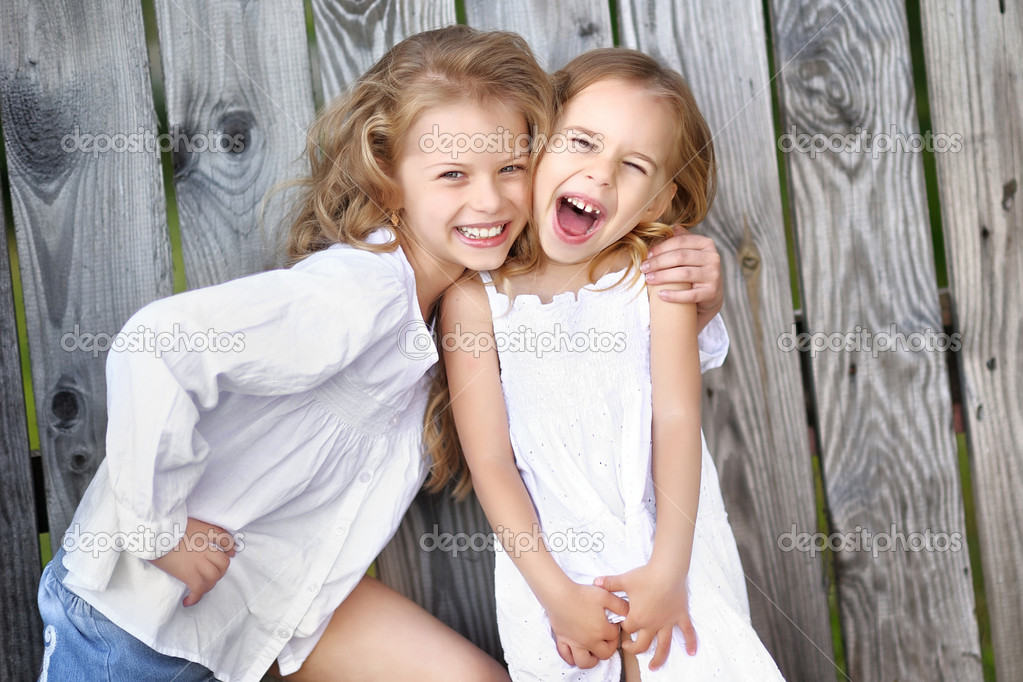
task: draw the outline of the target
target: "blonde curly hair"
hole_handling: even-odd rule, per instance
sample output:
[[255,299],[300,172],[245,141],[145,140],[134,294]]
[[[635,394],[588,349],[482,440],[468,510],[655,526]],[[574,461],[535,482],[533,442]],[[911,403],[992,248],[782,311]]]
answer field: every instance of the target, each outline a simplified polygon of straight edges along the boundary
[[430,107],[463,102],[488,105],[498,102],[523,115],[529,131],[546,133],[553,105],[551,85],[526,42],[516,34],[497,31],[485,32],[460,25],[414,34],[394,46],[344,94],[330,103],[311,126],[307,137],[308,175],[284,185],[281,189],[298,189],[283,250],[288,266],[333,244],[344,243],[375,252],[390,251],[413,240],[400,219],[394,227],[398,243],[370,244],[366,238],[379,226],[392,223],[392,217],[398,213],[399,189],[392,176],[398,165],[402,141],[421,114]]

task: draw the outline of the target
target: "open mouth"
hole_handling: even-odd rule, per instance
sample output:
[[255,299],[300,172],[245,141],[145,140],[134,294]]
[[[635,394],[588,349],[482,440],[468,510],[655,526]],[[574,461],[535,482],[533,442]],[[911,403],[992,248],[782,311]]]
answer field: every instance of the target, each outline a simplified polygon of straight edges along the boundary
[[603,224],[605,217],[605,212],[601,206],[590,200],[577,196],[570,196],[566,195],[557,199],[555,212],[558,226],[565,235],[571,238],[584,239],[594,232]]
[[489,247],[503,242],[507,236],[507,229],[511,222],[502,222],[500,223],[493,223],[464,226],[455,227],[456,232],[462,237],[463,241],[474,246]]

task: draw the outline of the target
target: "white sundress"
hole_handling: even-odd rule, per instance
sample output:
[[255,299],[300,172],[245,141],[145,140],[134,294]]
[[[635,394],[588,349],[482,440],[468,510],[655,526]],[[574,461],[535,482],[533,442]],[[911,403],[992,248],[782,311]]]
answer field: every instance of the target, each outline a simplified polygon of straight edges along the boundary
[[[515,460],[556,561],[572,580],[590,585],[595,577],[622,573],[644,564],[650,558],[654,533],[655,505],[651,469],[651,405],[649,303],[642,279],[629,286],[630,274],[622,284],[603,292],[623,275],[612,272],[577,293],[561,293],[545,305],[534,295],[518,295],[511,304],[483,273],[492,313]],[[699,508],[689,575],[690,614],[697,633],[698,653],[688,657],[680,630],[676,627],[668,662],[654,673],[648,667],[654,648],[639,656],[642,679],[760,681],[783,678],[751,625],[745,583],[736,544],[725,512],[716,469],[704,441]],[[618,682],[622,665],[617,654],[587,671],[567,665],[558,655],[546,615],[507,553],[497,544],[495,584],[499,633],[513,680],[604,680]]]

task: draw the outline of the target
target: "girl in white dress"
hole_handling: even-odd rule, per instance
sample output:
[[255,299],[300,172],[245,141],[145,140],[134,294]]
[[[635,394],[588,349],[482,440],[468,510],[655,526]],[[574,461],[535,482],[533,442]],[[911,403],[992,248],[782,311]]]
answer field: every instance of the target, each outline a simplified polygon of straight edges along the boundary
[[[619,621],[627,679],[760,680],[781,679],[777,667],[752,628],[741,565],[700,428],[700,366],[695,305],[668,303],[662,286],[644,286],[638,267],[650,244],[668,233],[663,223],[698,224],[707,213],[713,196],[714,157],[710,132],[681,76],[635,50],[607,49],[583,54],[555,75],[558,120],[534,180],[534,236],[543,251],[524,252],[496,274],[458,283],[442,299],[441,326],[451,411],[472,483],[499,541],[495,578],[499,629],[510,673],[515,680],[580,679],[618,681],[621,670]],[[436,438],[436,470],[469,483],[452,442]]]

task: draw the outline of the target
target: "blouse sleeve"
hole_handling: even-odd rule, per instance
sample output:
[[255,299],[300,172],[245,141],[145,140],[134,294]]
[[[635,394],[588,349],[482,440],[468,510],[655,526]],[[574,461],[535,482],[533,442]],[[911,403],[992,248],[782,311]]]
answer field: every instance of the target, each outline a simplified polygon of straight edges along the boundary
[[[267,397],[307,391],[341,371],[371,345],[393,335],[415,303],[408,284],[383,256],[353,249],[330,249],[290,269],[267,272],[162,299],[143,308],[129,320],[108,356],[106,368],[108,419],[106,453],[121,531],[140,530],[180,539],[187,520],[186,499],[202,473],[208,448],[195,428],[201,413],[216,408],[222,391]],[[156,558],[167,551],[166,541],[132,552],[144,559]]]
[[728,353],[730,342],[728,334],[720,313],[712,318],[698,336],[698,340],[701,369],[701,373],[720,367],[723,363]]

